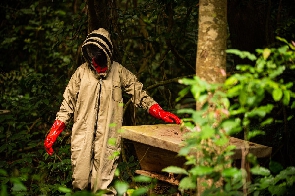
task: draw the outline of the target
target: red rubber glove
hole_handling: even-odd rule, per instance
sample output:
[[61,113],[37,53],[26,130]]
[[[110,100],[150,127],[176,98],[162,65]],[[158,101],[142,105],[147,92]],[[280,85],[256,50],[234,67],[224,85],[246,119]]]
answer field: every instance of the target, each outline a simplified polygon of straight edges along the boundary
[[156,118],[160,119],[168,123],[172,123],[175,122],[176,124],[180,124],[181,122],[181,120],[175,115],[162,109],[158,104],[155,104],[151,106],[149,110],[149,114]]
[[44,143],[44,145],[45,149],[50,156],[54,153],[52,152],[54,152],[52,147],[57,138],[64,129],[65,127],[65,123],[59,120],[55,120],[55,121],[51,128],[49,133],[46,137]]

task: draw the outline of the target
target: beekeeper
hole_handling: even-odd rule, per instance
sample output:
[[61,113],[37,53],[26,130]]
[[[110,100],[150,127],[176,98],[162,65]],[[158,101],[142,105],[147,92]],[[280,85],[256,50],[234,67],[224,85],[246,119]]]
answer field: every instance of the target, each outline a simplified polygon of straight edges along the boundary
[[[116,151],[120,150],[120,135],[118,132],[122,125],[123,113],[123,107],[122,90],[131,95],[133,103],[136,107],[140,107],[148,111],[148,113],[157,118],[169,123],[180,123],[180,119],[175,115],[162,109],[143,89],[143,85],[137,80],[136,76],[120,64],[112,60],[113,48],[109,32],[101,28],[90,33],[87,37],[82,46],[82,53],[86,62],[77,68],[70,80],[63,95],[63,100],[55,121],[51,129],[44,142],[45,149],[50,156],[54,153],[52,147],[58,136],[64,129],[72,116],[74,123],[72,128],[71,145],[72,179],[73,188],[77,190],[87,190],[89,183],[93,192],[100,190],[109,190],[109,195],[115,195],[115,190],[110,189],[109,186],[113,178],[117,163],[117,157],[110,160],[110,156]],[[107,142],[111,138],[116,138],[116,145],[112,145]]]

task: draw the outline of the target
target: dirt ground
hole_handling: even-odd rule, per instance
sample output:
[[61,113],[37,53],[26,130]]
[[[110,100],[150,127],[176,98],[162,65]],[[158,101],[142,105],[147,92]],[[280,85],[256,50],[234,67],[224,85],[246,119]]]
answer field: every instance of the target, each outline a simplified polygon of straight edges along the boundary
[[170,184],[165,182],[159,181],[156,185],[154,189],[153,188],[152,193],[156,195],[160,195],[163,196],[161,195],[174,196],[180,196],[180,195],[177,189],[177,186],[174,186]]
[[174,185],[172,185],[168,183],[160,181],[158,181],[155,187],[150,195],[161,196],[191,196],[195,195],[195,193],[187,191],[182,192],[178,190],[178,187]]

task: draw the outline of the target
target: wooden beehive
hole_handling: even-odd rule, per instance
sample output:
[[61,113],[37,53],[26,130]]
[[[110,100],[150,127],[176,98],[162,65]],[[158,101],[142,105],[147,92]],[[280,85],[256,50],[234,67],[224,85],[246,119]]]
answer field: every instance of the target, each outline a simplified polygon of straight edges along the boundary
[[[177,155],[181,147],[183,139],[183,134],[188,131],[183,128],[179,125],[173,124],[158,124],[156,125],[125,126],[123,126],[122,138],[127,139],[133,142],[136,152],[138,158],[140,163],[141,169],[144,171],[150,172],[150,174],[157,173],[161,173],[161,170],[169,166],[176,166],[183,167],[185,162],[185,157],[178,157]],[[249,147],[249,152],[253,154],[258,158],[269,157],[271,154],[273,148],[266,146],[251,142],[247,142],[247,146]],[[242,155],[242,148],[245,148],[246,141],[237,138],[231,137],[230,140],[230,144],[236,146],[235,153],[232,157],[234,159],[241,159]]]

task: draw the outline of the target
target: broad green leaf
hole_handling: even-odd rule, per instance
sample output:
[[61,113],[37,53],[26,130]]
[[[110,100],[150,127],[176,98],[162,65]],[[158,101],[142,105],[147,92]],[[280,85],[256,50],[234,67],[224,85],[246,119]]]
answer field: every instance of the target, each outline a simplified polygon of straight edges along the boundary
[[129,188],[129,184],[127,182],[117,181],[115,183],[115,188],[117,191],[119,195],[123,195],[128,189]]
[[[257,72],[261,73],[261,72],[265,71],[264,68],[266,63],[265,59],[260,58],[256,61],[257,71]],[[255,73],[254,69],[253,72],[254,73]]]
[[271,50],[267,48],[266,47],[263,51],[263,58],[266,60],[269,56],[271,54]]
[[71,61],[72,60],[68,57],[66,56],[62,58],[64,63],[70,63]]
[[247,140],[251,140],[250,139],[255,137],[256,136],[261,135],[265,135],[265,132],[260,130],[252,130],[251,132],[250,130],[247,136]]
[[0,169],[0,175],[3,176],[7,176],[8,174],[6,173],[8,172],[2,169]]
[[189,172],[193,174],[195,176],[199,176],[206,175],[212,173],[214,169],[210,167],[204,166],[197,166],[193,168],[189,171]]
[[225,108],[226,109],[228,109],[230,107],[230,103],[229,99],[225,98],[221,98],[221,102]]
[[193,85],[197,83],[196,79],[197,81],[197,78],[195,77],[193,78],[183,78],[179,80],[179,83],[187,85]]
[[190,92],[190,87],[185,87],[187,88],[184,88],[178,93],[179,97],[175,100],[178,101],[179,101],[186,95]]
[[232,109],[228,110],[230,111],[230,115],[232,116],[242,114],[246,111],[246,109],[242,107],[240,107],[236,110]]
[[278,66],[272,61],[267,61],[267,69],[268,67],[269,71],[273,71],[271,70],[274,69]]
[[254,167],[250,169],[252,170],[250,170],[252,174],[257,175],[261,175],[266,176],[270,175],[270,171],[267,169],[263,167],[257,166]]
[[269,186],[274,184],[274,178],[271,176],[266,176],[268,177],[264,176],[266,177],[261,178],[259,182],[259,188],[262,189],[267,189]]
[[275,78],[283,73],[285,69],[285,66],[279,66],[278,68],[274,70],[275,69],[273,69],[269,71],[269,78],[273,79],[274,78]]
[[279,196],[283,196],[286,195],[287,191],[287,186],[285,182],[282,182],[282,183],[278,185],[270,186],[268,187],[268,191],[273,195]]
[[70,193],[73,191],[69,188],[65,187],[58,187],[58,190],[63,193]]
[[10,189],[14,192],[20,192],[27,191],[27,187],[21,182],[19,181],[15,181],[17,182],[13,182],[13,187]]
[[236,97],[236,96],[240,95],[241,89],[242,91],[242,86],[240,85],[236,85],[238,86],[235,86],[231,88],[227,91],[227,96],[230,98]]
[[287,45],[285,45],[279,48],[278,49],[279,52],[283,54],[287,53],[287,51],[289,48],[289,46]]
[[199,103],[203,103],[208,99],[208,95],[207,94],[203,94],[199,96],[197,100]]
[[293,166],[287,168],[284,170],[280,172],[284,174],[283,175],[287,176],[288,175],[295,175],[295,167]]
[[145,195],[148,191],[149,189],[146,187],[141,187],[137,189],[132,192],[132,196],[140,196]]
[[195,189],[196,187],[196,182],[190,177],[185,177],[180,181],[179,185],[179,189],[183,189],[186,190],[191,189]]
[[190,147],[186,146],[185,146],[181,148],[178,154],[181,156],[185,156],[188,155],[191,149]]
[[194,122],[195,123],[201,126],[202,126],[208,122],[207,118],[203,118],[202,115],[203,115],[203,111],[195,111],[197,112],[193,113],[192,118]]
[[167,167],[161,170],[164,172],[178,174],[184,174],[188,175],[188,173],[185,169],[178,167],[174,166],[171,166]]
[[120,150],[116,150],[118,151],[114,151],[108,158],[111,160],[112,159],[116,159],[114,158],[119,157],[120,153]]
[[242,129],[241,124],[241,120],[238,118],[234,119],[230,119],[223,122],[222,121],[221,127],[225,130],[228,135],[229,135],[240,132]]
[[1,183],[1,190],[0,195],[3,196],[8,196],[7,186],[3,183]]
[[282,98],[283,94],[282,90],[279,88],[277,88],[273,90],[272,95],[274,100],[277,101],[278,101]]
[[294,118],[293,114],[292,116],[288,116],[287,120],[289,121]]
[[240,91],[239,96],[239,101],[242,106],[245,106],[247,102],[250,102],[248,100],[252,97],[249,97],[248,93],[245,91]]
[[195,85],[191,87],[191,91],[195,99],[198,100],[201,94],[201,89],[199,88],[200,87]]
[[257,107],[246,113],[245,112],[245,117],[252,118],[256,116],[261,117],[265,117],[265,115],[271,112],[274,106],[272,104],[268,104],[264,106]]
[[108,140],[108,144],[112,146],[115,146],[116,144],[116,138],[109,138]]
[[240,173],[240,171],[236,168],[227,168],[222,171],[222,176],[225,177],[232,177]]
[[273,122],[273,118],[269,118],[267,119],[261,123],[261,126],[264,126],[272,123]]
[[202,139],[207,139],[213,137],[215,133],[215,129],[214,129],[208,125],[207,125],[203,127],[202,126],[201,135]]
[[191,114],[196,112],[196,110],[188,108],[186,109],[181,109],[177,110],[177,113],[182,114],[182,113],[186,113]]
[[289,44],[287,40],[278,36],[276,36],[276,39],[284,43]]
[[135,190],[136,189],[129,189],[126,191],[127,195],[133,195],[133,194]]
[[290,96],[291,98],[290,92],[287,90],[286,89],[283,93],[283,95],[284,95],[282,100],[284,105],[288,105],[290,101]]
[[186,160],[185,165],[196,165],[196,157],[192,155],[188,156],[186,156],[187,162]]
[[226,80],[224,84],[227,86],[231,86],[236,85],[238,81],[236,77],[232,76],[230,77]]
[[245,51],[240,51],[236,49],[227,49],[226,52],[229,53],[237,55],[241,58],[244,59],[244,58],[248,58],[248,59],[253,61],[256,60],[256,56],[255,55],[250,53],[251,52]]
[[109,127],[116,127],[118,125],[115,123],[111,123],[110,122]]
[[12,37],[8,38],[4,38],[4,41],[0,44],[3,45],[7,44],[7,45],[11,44],[18,39],[16,38],[18,37]]
[[151,182],[152,180],[152,178],[146,176],[140,175],[138,176],[136,176],[132,179],[136,182]]

